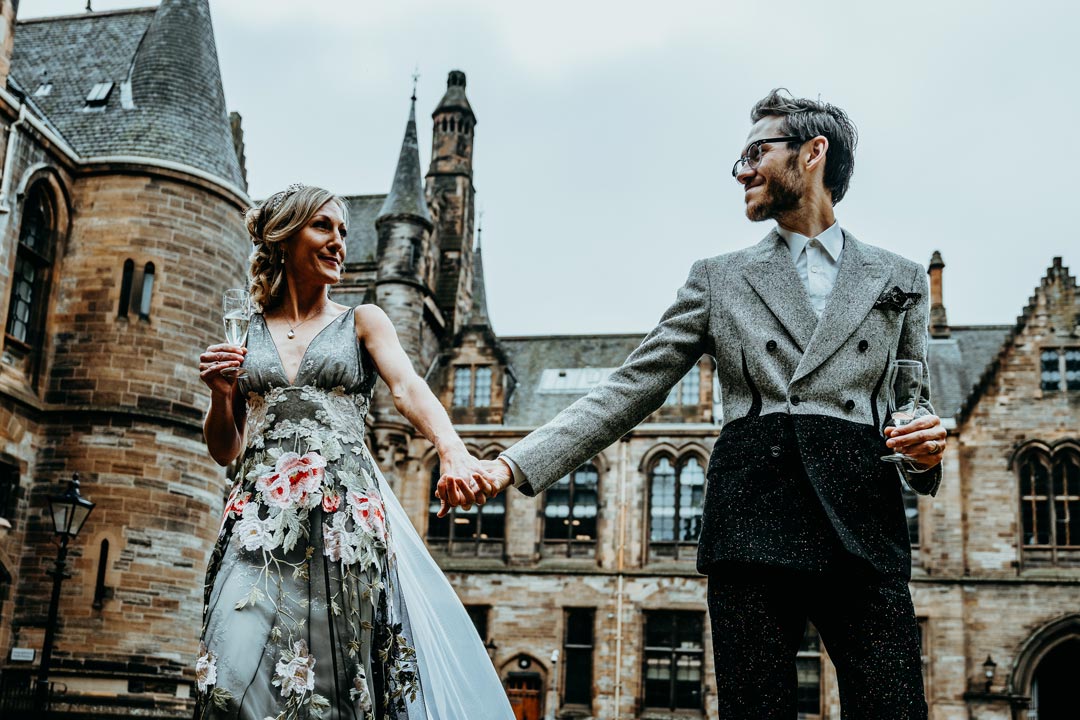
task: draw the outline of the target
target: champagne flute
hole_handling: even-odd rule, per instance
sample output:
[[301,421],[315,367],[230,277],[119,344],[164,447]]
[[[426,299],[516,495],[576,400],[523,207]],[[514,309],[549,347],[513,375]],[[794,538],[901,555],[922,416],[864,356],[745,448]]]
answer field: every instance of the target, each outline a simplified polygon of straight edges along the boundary
[[[243,347],[245,343],[251,312],[250,295],[246,289],[232,288],[225,291],[223,297],[223,316],[226,339],[230,344]],[[242,367],[231,367],[223,369],[221,374],[230,378],[238,378],[246,375],[246,370]]]
[[[893,424],[898,427],[904,426],[919,416],[928,412],[921,406],[922,398],[923,364],[916,360],[895,360],[890,364],[887,400]],[[898,463],[912,459],[898,451],[880,458],[884,461]]]

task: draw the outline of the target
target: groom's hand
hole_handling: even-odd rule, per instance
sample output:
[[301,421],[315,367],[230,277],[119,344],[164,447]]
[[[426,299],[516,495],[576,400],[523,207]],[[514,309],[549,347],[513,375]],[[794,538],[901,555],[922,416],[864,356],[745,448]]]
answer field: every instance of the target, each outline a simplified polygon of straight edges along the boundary
[[885,428],[886,444],[890,449],[908,456],[917,465],[919,470],[927,470],[939,464],[947,444],[947,433],[938,416],[928,414],[917,417],[906,425],[897,427],[891,426]]
[[493,493],[488,496],[493,497],[512,485],[514,481],[513,473],[506,461],[500,458],[493,460],[481,461],[486,474],[493,484]]
[[435,494],[441,501],[441,506],[437,516],[441,518],[446,516],[453,507],[471,508],[473,503],[482,504],[513,484],[513,475],[508,465],[502,460],[483,460],[478,462],[479,466],[478,471],[473,473],[472,481],[444,473],[438,482]]

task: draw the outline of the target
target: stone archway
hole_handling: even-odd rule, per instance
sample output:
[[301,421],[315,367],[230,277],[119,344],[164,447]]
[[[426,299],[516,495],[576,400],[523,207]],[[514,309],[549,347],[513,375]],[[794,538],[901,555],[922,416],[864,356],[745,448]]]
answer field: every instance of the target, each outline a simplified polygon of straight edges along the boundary
[[1028,707],[1015,716],[1024,720],[1073,720],[1080,705],[1080,614],[1071,614],[1052,621],[1035,632],[1024,644],[1018,656],[1015,669],[1009,681],[1013,694],[1030,697]]
[[500,674],[516,720],[540,720],[544,717],[547,683],[547,670],[537,659],[523,653],[516,656],[509,662],[504,665]]

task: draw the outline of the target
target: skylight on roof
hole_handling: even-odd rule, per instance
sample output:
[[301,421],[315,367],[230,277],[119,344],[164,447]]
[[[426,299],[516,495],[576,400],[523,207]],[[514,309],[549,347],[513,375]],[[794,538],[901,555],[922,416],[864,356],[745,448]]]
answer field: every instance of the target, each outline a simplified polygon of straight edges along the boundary
[[598,368],[587,367],[581,368],[544,369],[536,392],[547,394],[579,394],[587,392],[610,375],[617,368]]
[[94,85],[87,96],[86,101],[87,105],[92,106],[101,106],[105,105],[113,87],[114,83],[110,82],[99,82]]

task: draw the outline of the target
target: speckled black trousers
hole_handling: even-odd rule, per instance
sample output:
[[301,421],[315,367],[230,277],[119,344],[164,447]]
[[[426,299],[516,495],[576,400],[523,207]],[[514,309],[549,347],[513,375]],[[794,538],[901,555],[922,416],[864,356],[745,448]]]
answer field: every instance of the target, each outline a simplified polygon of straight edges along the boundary
[[808,619],[814,624],[837,671],[843,720],[926,720],[928,713],[922,681],[919,631],[906,578],[884,578],[859,559],[843,557],[819,572],[745,565],[724,565],[709,575],[708,603],[711,619],[720,720],[794,720],[798,716],[796,658]]

